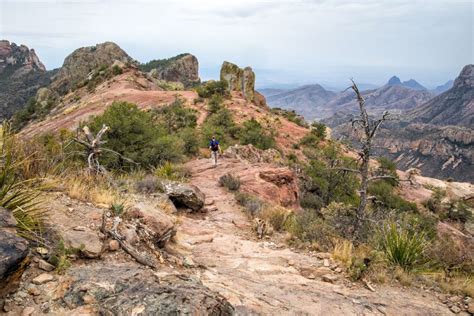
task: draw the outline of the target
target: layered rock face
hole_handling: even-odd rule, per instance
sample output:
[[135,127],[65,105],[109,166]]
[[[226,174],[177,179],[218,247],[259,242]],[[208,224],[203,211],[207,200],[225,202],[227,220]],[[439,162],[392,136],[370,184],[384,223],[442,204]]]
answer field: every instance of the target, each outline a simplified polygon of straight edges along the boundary
[[199,64],[197,59],[194,55],[188,54],[182,54],[168,59],[154,60],[146,64],[140,66],[141,69],[145,71],[149,71],[149,74],[154,78],[161,80],[175,82],[181,82],[186,87],[190,87],[200,82],[199,73]]
[[220,73],[220,81],[227,81],[229,91],[237,91],[242,92],[245,97],[248,101],[254,101],[255,97],[255,74],[251,67],[240,68],[236,65],[230,62],[224,61]]
[[0,40],[0,119],[11,117],[14,112],[22,108],[26,103],[36,92],[38,88],[49,84],[52,73],[47,72],[45,67],[39,59],[34,50],[22,45],[19,46],[6,40]]
[[127,64],[133,61],[131,57],[116,44],[111,42],[105,42],[94,46],[79,48],[66,57],[62,66],[54,78],[51,88],[61,94],[65,94],[71,89],[75,88],[79,84],[88,78],[89,73],[97,68],[105,66],[112,66],[117,61]]

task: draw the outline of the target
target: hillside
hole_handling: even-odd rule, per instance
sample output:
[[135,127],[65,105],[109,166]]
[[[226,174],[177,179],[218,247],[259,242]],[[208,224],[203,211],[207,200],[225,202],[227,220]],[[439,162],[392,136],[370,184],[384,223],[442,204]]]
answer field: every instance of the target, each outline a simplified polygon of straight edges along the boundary
[[34,50],[22,45],[19,46],[6,40],[0,40],[0,119],[9,118],[17,111],[23,108],[29,99],[34,96],[39,87],[49,85],[54,72],[47,72],[46,69],[39,59]]
[[[472,184],[436,180],[398,171],[389,162],[371,160],[370,167],[372,173],[387,172],[402,179],[399,184],[383,180],[373,182],[364,226],[357,228],[354,209],[359,203],[359,177],[346,171],[358,167],[355,152],[336,141],[328,139],[323,125],[296,124],[293,113],[271,110],[263,96],[254,89],[257,74],[250,68],[223,61],[219,80],[197,83],[194,89],[185,87],[189,68],[175,65],[178,57],[165,64],[153,64],[143,72],[135,61],[115,43],[106,43],[77,50],[67,57],[52,84],[36,93],[31,114],[17,117],[19,133],[11,136],[5,133],[0,144],[12,163],[1,167],[20,190],[21,212],[7,202],[0,212],[0,306],[8,315],[48,313],[63,315],[144,315],[169,314],[214,315],[345,314],[441,314],[472,310],[469,299],[473,292],[468,278],[473,266],[473,226],[470,200],[474,190]],[[399,262],[390,258],[390,251],[379,240],[390,240],[389,224],[401,226],[396,236],[422,242],[411,261]],[[215,168],[209,159],[208,140],[216,134],[223,149]],[[435,277],[418,272],[424,259],[436,262]],[[313,88],[318,96],[322,90],[312,85],[305,93],[309,101]],[[171,82],[155,74],[174,73]],[[452,136],[460,141],[469,140],[469,134]],[[38,196],[44,204],[28,204]],[[46,98],[49,102],[47,109],[41,107]],[[448,246],[452,248],[449,256],[444,255]],[[457,243],[454,248],[442,241]]]
[[299,114],[304,116],[308,120],[312,120],[317,118],[321,118],[322,113],[324,113],[326,108],[325,106],[330,100],[336,96],[335,92],[325,90],[322,86],[316,84],[305,86],[295,89],[278,93],[266,94],[263,92],[267,99],[268,104],[273,107],[278,107],[289,110],[294,110]]
[[459,75],[454,82],[453,87],[429,101],[415,108],[406,115],[414,122],[438,125],[450,125],[463,126],[472,128],[474,125],[474,65],[471,64],[464,67]]

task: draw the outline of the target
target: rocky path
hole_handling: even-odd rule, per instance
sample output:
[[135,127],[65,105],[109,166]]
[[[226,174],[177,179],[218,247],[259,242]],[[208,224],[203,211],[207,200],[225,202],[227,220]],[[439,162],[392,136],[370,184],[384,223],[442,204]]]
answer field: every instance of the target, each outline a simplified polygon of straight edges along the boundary
[[325,258],[325,254],[304,254],[293,251],[283,244],[276,244],[268,240],[258,240],[252,231],[251,222],[236,203],[232,194],[217,185],[217,180],[222,174],[245,168],[244,163],[237,160],[227,159],[221,160],[217,168],[212,168],[209,159],[191,161],[188,165],[193,175],[191,182],[199,187],[206,195],[207,202],[212,204],[216,209],[205,214],[183,217],[179,231],[178,242],[188,253],[198,268],[196,272],[205,285],[225,296],[236,308],[238,314],[245,315],[253,314],[276,315],[288,314],[333,315],[443,315],[452,313],[431,293],[420,290],[378,286],[374,293],[359,284],[350,283],[343,275],[332,270],[328,264],[334,269],[334,264]]

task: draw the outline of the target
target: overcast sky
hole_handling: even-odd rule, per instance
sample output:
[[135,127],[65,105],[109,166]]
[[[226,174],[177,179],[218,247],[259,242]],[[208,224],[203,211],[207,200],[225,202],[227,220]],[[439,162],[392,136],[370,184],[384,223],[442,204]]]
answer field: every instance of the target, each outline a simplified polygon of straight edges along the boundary
[[173,0],[166,1],[138,0],[56,0],[0,0],[0,38],[5,39],[34,48],[48,69],[59,67],[67,55],[77,48],[105,41],[115,41],[135,59],[143,62],[153,59],[169,57],[182,52],[189,52],[199,57],[202,79],[216,78],[222,60],[228,60],[243,66],[251,65],[257,73],[257,83],[261,86],[316,82],[339,87],[352,77],[358,82],[380,84],[396,73],[403,81],[413,78],[428,86],[441,84],[456,76],[464,65],[474,62],[473,16],[474,12],[472,1],[451,0],[301,0],[264,1],[258,0]]

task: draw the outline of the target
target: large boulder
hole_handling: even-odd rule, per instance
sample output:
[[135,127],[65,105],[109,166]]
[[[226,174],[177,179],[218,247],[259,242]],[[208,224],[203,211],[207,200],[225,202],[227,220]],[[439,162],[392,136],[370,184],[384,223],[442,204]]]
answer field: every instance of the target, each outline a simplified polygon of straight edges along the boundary
[[148,63],[140,66],[142,70],[149,71],[150,76],[156,79],[172,82],[180,82],[186,87],[190,87],[200,82],[199,73],[199,64],[197,59],[194,55],[188,54],[181,54],[168,59],[156,60],[151,61]]
[[[254,102],[255,100],[255,74],[250,66],[243,69],[232,63],[225,61],[224,62],[221,67],[220,76],[220,80],[227,82],[228,91],[235,91],[242,92],[247,101]],[[257,105],[260,105],[264,99],[259,96]]]
[[[171,217],[155,206],[145,202],[141,202],[136,204],[135,204],[127,214],[131,219],[139,219],[152,233],[153,242],[160,248],[164,247],[171,237],[173,237],[176,233],[176,229],[173,221]],[[128,236],[125,232],[123,235]]]
[[161,188],[166,195],[170,198],[177,207],[183,206],[188,208],[194,211],[199,211],[204,205],[205,198],[205,194],[197,187],[193,185],[173,181],[163,180],[161,183]]
[[0,285],[8,276],[19,268],[21,263],[27,256],[29,251],[28,246],[28,242],[24,239],[4,230],[0,230]]
[[[10,211],[0,207],[0,284],[3,284],[0,288],[0,298],[12,290],[18,285],[19,279],[22,273],[22,264],[25,260],[29,252],[28,244],[27,240],[16,235],[16,225],[17,223]],[[15,273],[20,270],[20,273]],[[14,276],[18,274],[16,278]]]
[[112,42],[105,42],[94,46],[78,48],[72,53],[66,57],[62,66],[57,74],[54,78],[51,88],[61,94],[65,93],[69,90],[76,87],[80,83],[87,79],[89,74],[94,70],[104,66],[111,66],[118,61],[125,64],[132,62],[132,58],[116,44]]

